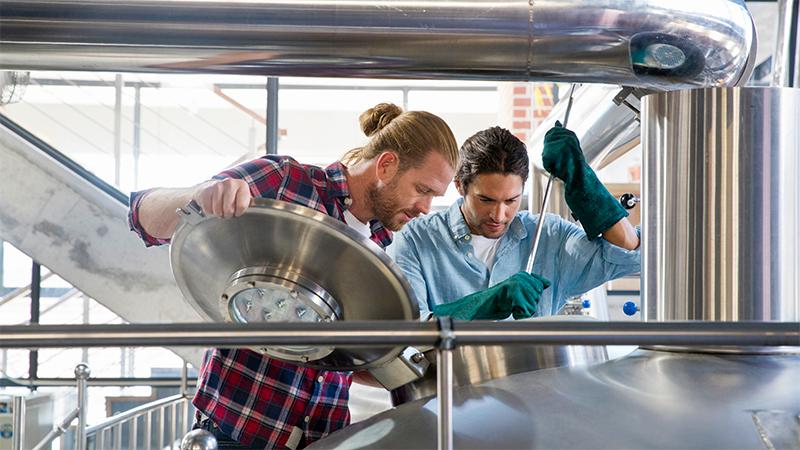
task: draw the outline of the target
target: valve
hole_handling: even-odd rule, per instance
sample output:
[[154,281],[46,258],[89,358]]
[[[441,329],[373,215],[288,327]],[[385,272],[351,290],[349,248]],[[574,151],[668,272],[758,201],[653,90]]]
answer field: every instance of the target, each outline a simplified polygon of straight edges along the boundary
[[619,199],[620,204],[627,210],[633,209],[642,199],[634,194],[630,193],[626,193],[621,195]]
[[639,306],[635,303],[631,301],[629,301],[624,303],[623,308],[623,312],[628,316],[632,316],[639,312],[640,310]]

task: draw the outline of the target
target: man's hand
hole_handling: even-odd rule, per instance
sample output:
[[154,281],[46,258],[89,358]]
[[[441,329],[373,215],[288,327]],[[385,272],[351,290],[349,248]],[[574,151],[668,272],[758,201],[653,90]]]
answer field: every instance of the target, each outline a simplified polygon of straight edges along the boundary
[[536,274],[531,274],[524,272],[519,272],[506,280],[488,289],[468,295],[456,301],[436,306],[432,309],[435,316],[449,316],[458,320],[502,320],[511,315],[516,319],[524,319],[532,316],[537,312],[538,302],[542,293],[551,284],[548,280]]
[[628,215],[617,199],[613,197],[599,180],[594,172],[585,160],[577,136],[571,131],[563,127],[557,121],[555,126],[548,131],[545,136],[542,156],[544,168],[550,173],[564,182],[565,199],[573,214],[577,217],[585,231],[589,240],[594,239],[620,221]]
[[196,202],[200,205],[204,213],[224,218],[228,218],[241,216],[250,205],[252,198],[248,183],[241,179],[235,179],[229,178],[222,180],[212,180],[197,186],[192,198]]

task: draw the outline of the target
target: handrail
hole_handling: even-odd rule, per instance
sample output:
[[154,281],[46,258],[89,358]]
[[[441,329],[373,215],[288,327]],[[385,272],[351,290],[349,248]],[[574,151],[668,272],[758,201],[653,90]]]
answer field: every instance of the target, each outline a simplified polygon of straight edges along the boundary
[[139,406],[118,414],[114,415],[99,423],[86,428],[86,433],[87,437],[91,436],[101,431],[121,424],[128,420],[165,407],[172,406],[173,403],[177,404],[180,401],[189,398],[184,394],[175,394],[175,395],[156,400],[147,404]]
[[[407,321],[365,321],[360,322],[245,324],[202,323],[101,325],[54,325],[0,326],[0,348],[41,348],[135,346],[159,347],[170,346],[230,347],[246,347],[258,345],[320,345],[365,346],[402,345],[438,345],[441,336],[436,323]],[[638,322],[618,322],[526,321],[504,322],[475,321],[471,322],[456,322],[452,331],[457,345],[532,344],[545,345],[663,345],[700,346],[730,345],[745,346],[800,346],[800,323],[796,322]]]

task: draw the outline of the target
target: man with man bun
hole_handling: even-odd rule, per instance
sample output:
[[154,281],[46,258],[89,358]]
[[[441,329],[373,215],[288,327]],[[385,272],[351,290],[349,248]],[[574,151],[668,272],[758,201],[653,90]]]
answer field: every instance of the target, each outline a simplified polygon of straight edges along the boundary
[[[416,111],[404,112],[394,104],[382,103],[360,114],[360,126],[369,138],[367,145],[347,152],[343,159],[324,168],[301,164],[289,157],[268,155],[231,168],[196,186],[179,189],[154,189],[132,193],[129,220],[131,227],[148,245],[168,244],[179,221],[175,211],[194,199],[207,214],[228,218],[243,215],[253,198],[270,198],[302,205],[324,213],[346,224],[384,248],[391,242],[393,233],[413,218],[429,211],[432,197],[443,195],[454,174],[458,157],[457,145],[450,129],[442,119],[428,112]],[[210,431],[217,438],[220,449],[302,448],[349,423],[348,392],[352,379],[351,373],[317,370],[274,359],[247,349],[217,349],[209,350],[201,368],[193,404],[200,412],[196,426]]]

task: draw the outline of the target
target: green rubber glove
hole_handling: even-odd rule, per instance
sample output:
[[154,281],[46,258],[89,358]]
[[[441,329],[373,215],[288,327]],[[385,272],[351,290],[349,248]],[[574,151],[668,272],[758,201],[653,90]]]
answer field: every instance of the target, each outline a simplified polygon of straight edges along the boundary
[[544,167],[548,172],[564,182],[566,202],[583,227],[589,240],[593,240],[620,220],[628,216],[628,213],[599,180],[594,172],[586,162],[577,137],[573,132],[561,126],[560,122],[556,122],[555,126],[546,133],[542,158]]
[[536,313],[539,300],[544,289],[550,286],[550,282],[541,276],[524,272],[520,272],[492,287],[466,296],[458,300],[444,304],[434,306],[432,313],[437,316],[449,316],[457,320],[499,320],[507,318],[511,313],[515,319],[522,319],[530,317]]

